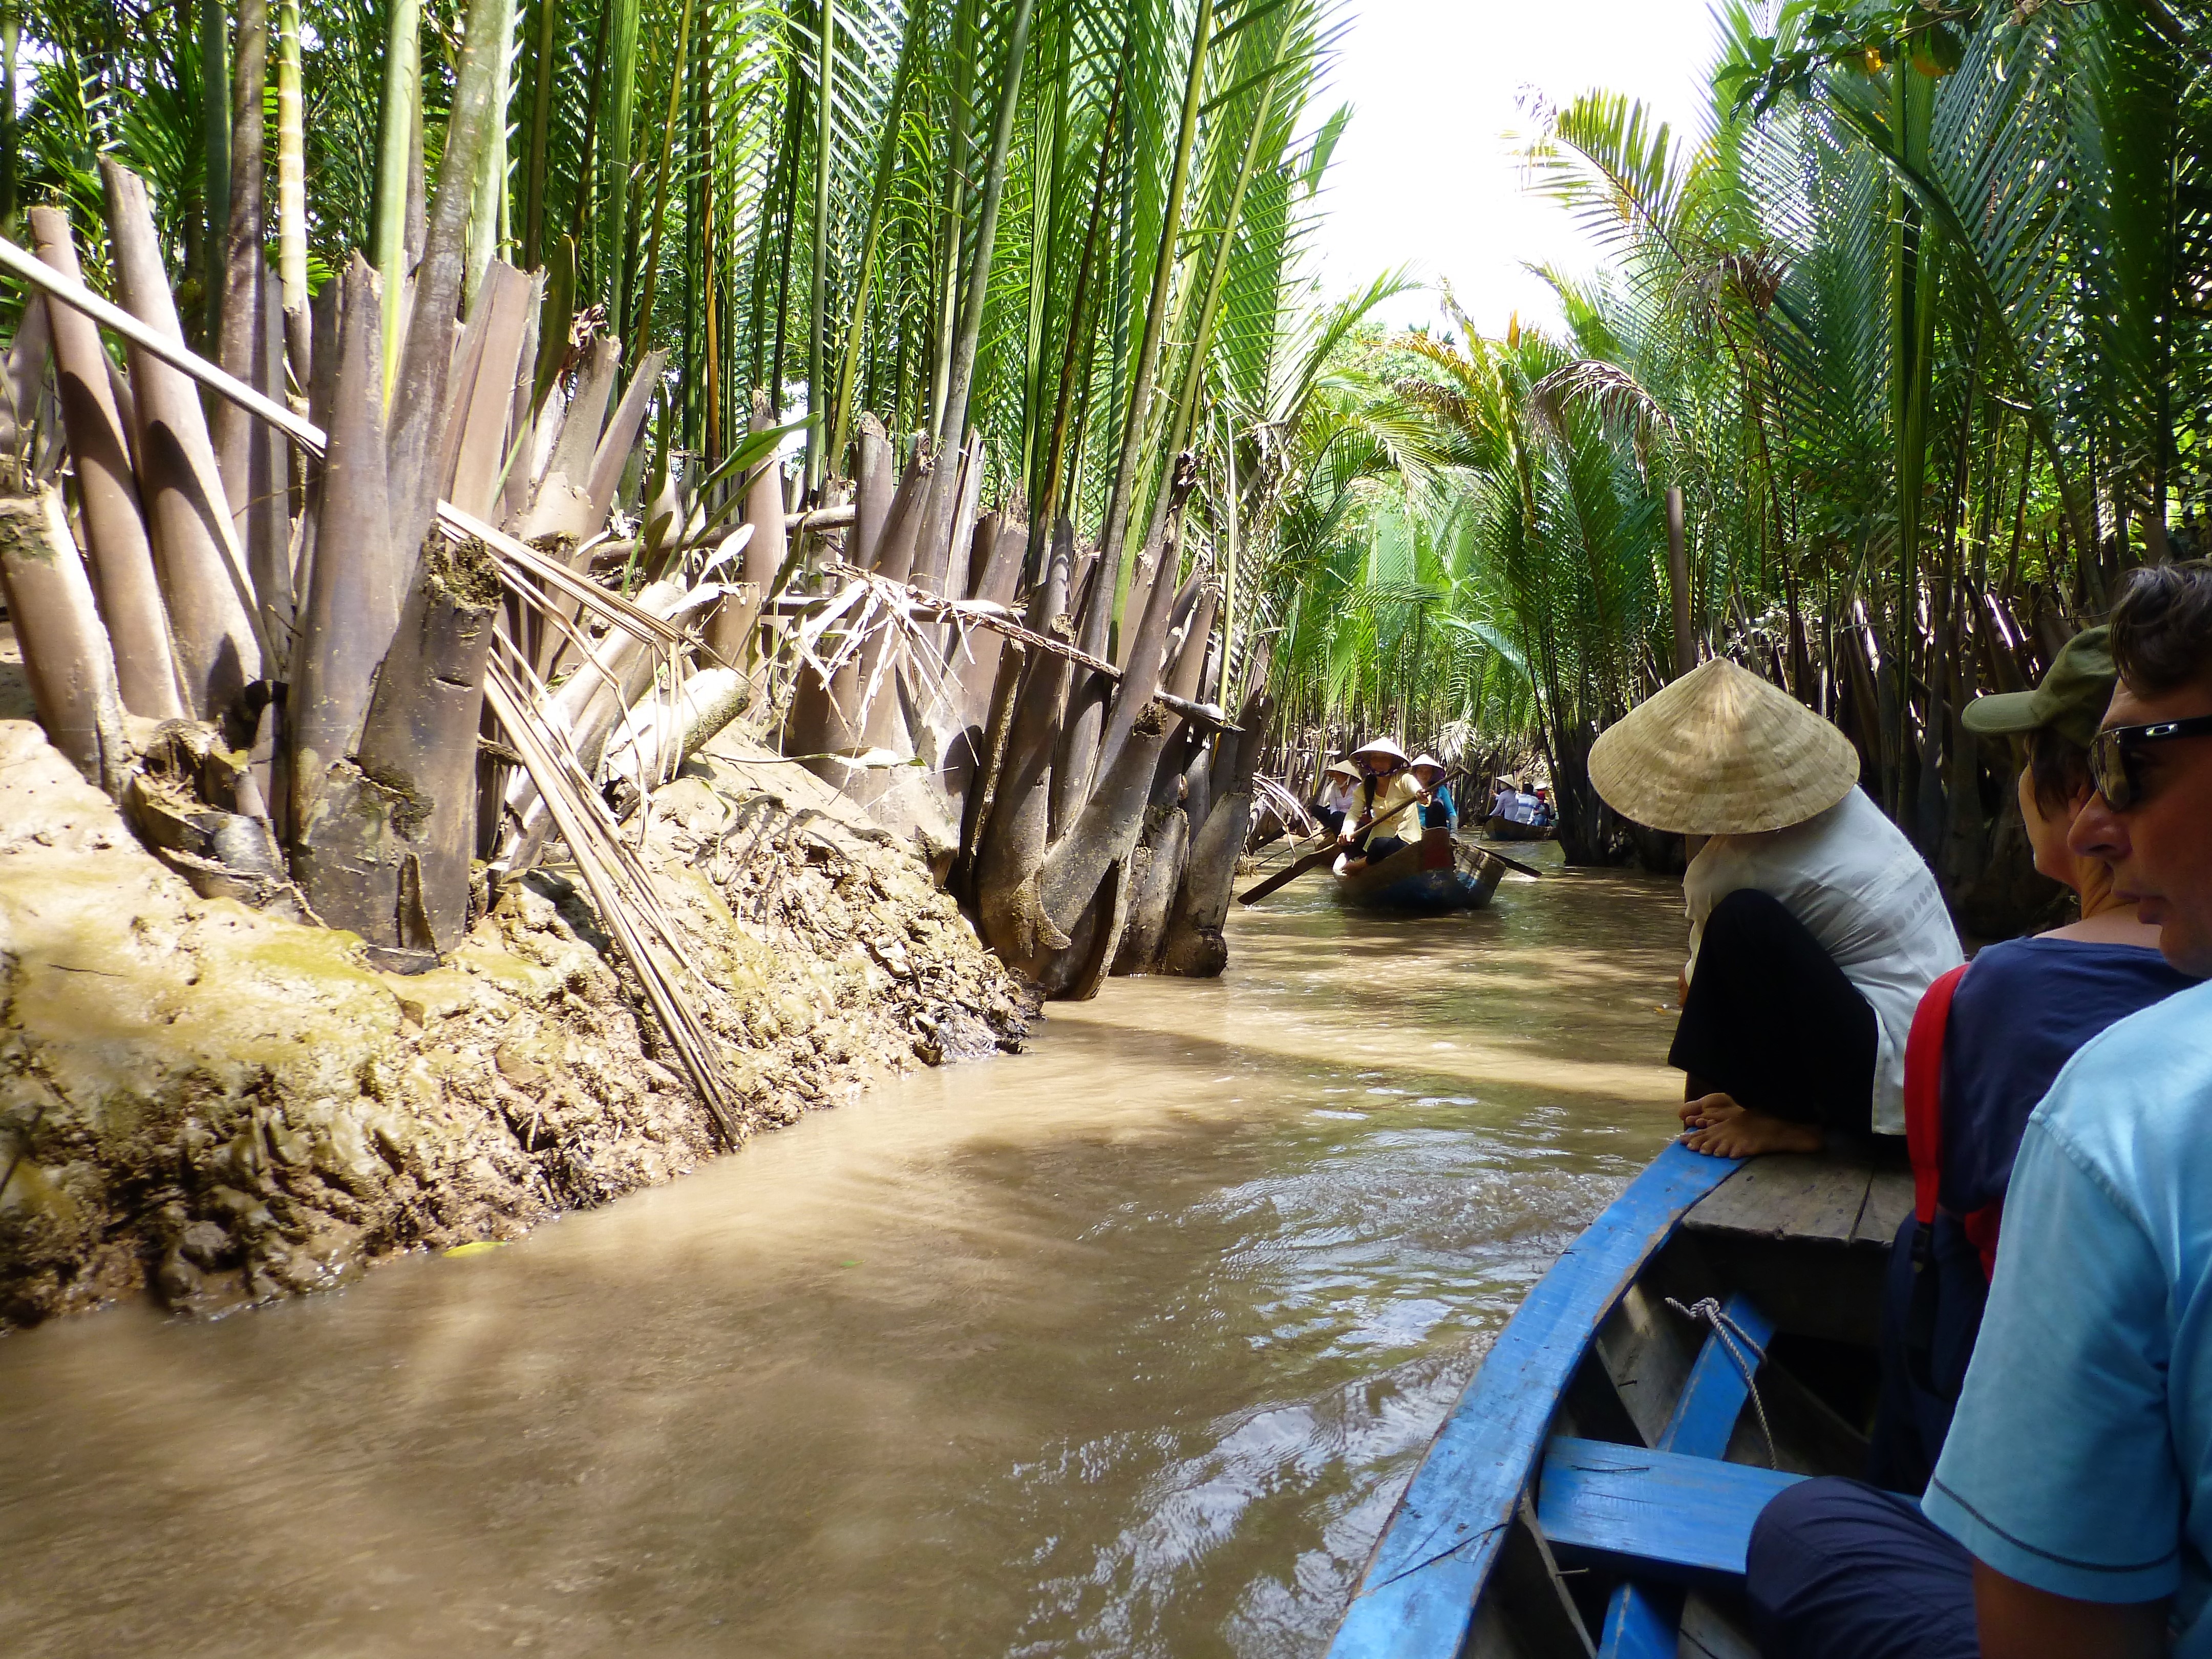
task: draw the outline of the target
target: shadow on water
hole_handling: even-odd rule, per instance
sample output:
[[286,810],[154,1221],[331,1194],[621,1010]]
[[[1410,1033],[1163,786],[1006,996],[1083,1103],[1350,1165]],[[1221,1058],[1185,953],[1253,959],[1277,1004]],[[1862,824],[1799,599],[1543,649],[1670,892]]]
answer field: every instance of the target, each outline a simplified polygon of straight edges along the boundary
[[562,1655],[1303,1655],[1318,1652],[1396,1493],[1488,1339],[1564,1243],[1664,1141],[1680,1080],[1661,1068],[1683,927],[1669,884],[1583,872],[1505,884],[1492,913],[1408,923],[1345,916],[1310,883],[1237,920],[1223,981],[1115,981],[1097,1003],[1056,1011],[1028,1057],[908,1078],[702,1170],[484,1255],[396,1263],[343,1293],[197,1327],[127,1308],[0,1340],[0,1644],[11,1655],[389,1656],[526,1650]]

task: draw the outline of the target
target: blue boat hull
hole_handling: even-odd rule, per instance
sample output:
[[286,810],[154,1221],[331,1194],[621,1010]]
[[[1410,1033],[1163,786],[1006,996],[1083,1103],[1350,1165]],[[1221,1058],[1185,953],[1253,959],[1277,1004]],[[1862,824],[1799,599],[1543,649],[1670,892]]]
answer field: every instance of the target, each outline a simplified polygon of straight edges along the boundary
[[1712,1653],[1751,1652],[1742,1630],[1741,1579],[1751,1523],[1774,1492],[1811,1473],[1862,1474],[1879,1297],[1887,1239],[1910,1195],[1891,1172],[1808,1158],[1757,1160],[1747,1167],[1675,1146],[1666,1150],[1560,1257],[1500,1334],[1397,1504],[1330,1649],[1334,1659],[1549,1659],[1578,1654],[1672,1656],[1686,1632]]

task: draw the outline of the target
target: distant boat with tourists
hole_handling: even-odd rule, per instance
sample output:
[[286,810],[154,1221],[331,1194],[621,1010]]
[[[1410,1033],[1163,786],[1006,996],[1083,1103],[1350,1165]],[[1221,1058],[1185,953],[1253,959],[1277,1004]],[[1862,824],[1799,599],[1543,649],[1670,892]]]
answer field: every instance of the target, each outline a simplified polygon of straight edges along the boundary
[[1358,909],[1401,914],[1440,914],[1486,908],[1508,866],[1478,846],[1455,840],[1448,830],[1439,826],[1428,830],[1421,842],[1409,844],[1353,872],[1332,876],[1332,885],[1340,902]]
[[1808,1474],[1863,1473],[1876,1382],[1879,1310],[1890,1241],[1913,1199],[1910,1175],[1820,1156],[1771,1156],[1739,1164],[1674,1146],[1663,1152],[1556,1261],[1498,1335],[1393,1512],[1329,1650],[1332,1659],[1553,1659],[1553,1656],[1753,1655],[1741,1595],[1751,1525],[1770,1498]]
[[1510,841],[1533,841],[1548,839],[1555,833],[1556,817],[1547,800],[1532,793],[1501,789],[1492,804],[1492,811],[1483,822],[1483,832],[1492,839]]

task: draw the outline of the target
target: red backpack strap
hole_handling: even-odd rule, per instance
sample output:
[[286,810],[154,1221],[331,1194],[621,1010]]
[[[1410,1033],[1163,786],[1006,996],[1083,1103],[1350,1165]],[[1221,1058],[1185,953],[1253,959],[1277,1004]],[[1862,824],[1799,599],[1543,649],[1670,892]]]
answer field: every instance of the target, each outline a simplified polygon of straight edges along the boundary
[[1904,1090],[1908,1152],[1915,1178],[1915,1213],[1923,1231],[1932,1224],[1936,1212],[1942,1157],[1942,1066],[1944,1042],[1953,999],[1967,968],[1964,963],[1934,981],[1917,1007],[1906,1048]]

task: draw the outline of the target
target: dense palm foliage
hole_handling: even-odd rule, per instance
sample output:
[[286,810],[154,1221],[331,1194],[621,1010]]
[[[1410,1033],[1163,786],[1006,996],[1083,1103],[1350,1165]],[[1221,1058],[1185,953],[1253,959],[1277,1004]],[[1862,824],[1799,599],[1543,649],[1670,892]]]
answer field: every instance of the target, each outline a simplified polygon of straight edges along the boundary
[[[1158,498],[1164,458],[1208,431],[1224,383],[1251,385],[1272,333],[1276,301],[1341,121],[1315,121],[1307,96],[1334,36],[1334,8],[1317,0],[535,0],[510,3],[507,122],[485,161],[472,222],[472,280],[493,252],[548,274],[547,316],[580,313],[639,362],[652,347],[669,348],[668,387],[652,422],[660,448],[701,477],[731,453],[763,389],[774,418],[813,410],[806,482],[842,469],[858,414],[874,410],[896,434],[986,439],[994,501],[1018,491],[1123,539]],[[222,111],[230,22],[220,1],[31,0],[19,57],[34,87],[10,157],[22,201],[59,195],[98,220],[97,155],[113,154],[148,179],[189,319],[199,316],[228,182]],[[398,185],[412,149],[435,174],[464,21],[459,9],[410,0],[311,0],[270,8],[272,81],[295,70],[302,116],[289,124],[271,86],[272,130],[299,151],[301,277],[313,288],[358,247],[387,276],[420,244],[422,205]],[[544,340],[543,372],[561,368],[569,341]]]
[[2003,757],[1978,754],[1955,718],[1972,694],[2031,681],[2059,641],[2099,612],[2124,567],[2197,549],[2204,483],[2203,386],[2212,336],[2212,27],[2148,0],[2086,0],[2076,4],[1726,8],[1709,131],[1678,136],[1623,99],[1595,94],[1548,112],[1528,155],[1535,180],[1609,250],[1608,269],[1589,285],[1553,276],[1567,326],[1557,339],[1527,331],[1369,343],[1346,360],[1349,404],[1370,423],[1418,422],[1419,463],[1367,481],[1363,508],[1284,550],[1272,588],[1285,612],[1334,623],[1294,658],[1310,716],[1382,709],[1492,753],[1540,744],[1565,799],[1571,854],[1619,857],[1630,838],[1587,798],[1580,765],[1594,732],[1678,670],[1665,495],[1682,491],[1688,647],[1735,655],[1838,720],[1861,747],[1867,783],[1935,859],[1960,902],[1998,904],[2017,861],[2001,855]]

